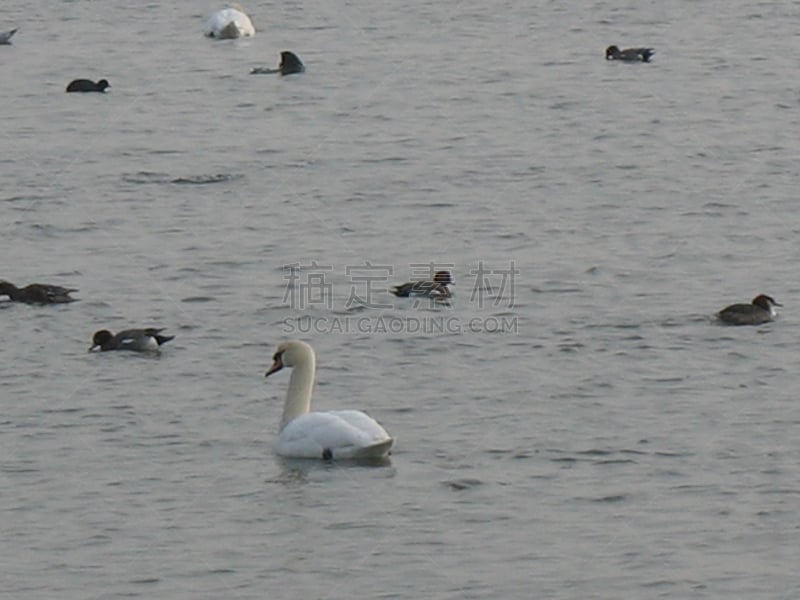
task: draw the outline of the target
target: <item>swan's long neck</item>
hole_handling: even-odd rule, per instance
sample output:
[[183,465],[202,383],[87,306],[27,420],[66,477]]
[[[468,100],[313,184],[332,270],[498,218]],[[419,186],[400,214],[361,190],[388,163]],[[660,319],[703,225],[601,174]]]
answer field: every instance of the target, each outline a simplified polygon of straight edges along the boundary
[[313,354],[307,354],[294,366],[290,377],[281,424],[281,429],[295,418],[309,412],[315,373],[315,358]]

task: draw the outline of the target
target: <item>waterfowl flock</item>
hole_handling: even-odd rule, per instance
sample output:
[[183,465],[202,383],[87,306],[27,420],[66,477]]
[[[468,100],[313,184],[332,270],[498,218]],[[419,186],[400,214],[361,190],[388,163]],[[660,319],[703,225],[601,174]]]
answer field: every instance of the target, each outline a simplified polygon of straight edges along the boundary
[[[330,460],[381,458],[388,455],[394,444],[394,439],[381,424],[362,411],[349,409],[323,412],[311,411],[311,401],[315,378],[316,355],[312,347],[301,340],[289,340],[278,345],[265,377],[270,377],[285,368],[292,371],[288,382],[279,432],[275,446],[277,454],[288,457]],[[125,329],[115,334],[104,328],[93,333],[89,351],[127,351],[151,353],[160,351],[162,346],[175,338],[164,334],[165,328],[146,327]],[[0,296],[6,296],[8,301],[34,305],[66,304],[78,300],[71,295],[79,290],[51,284],[32,283],[20,288],[8,281],[0,280]],[[218,40],[232,40],[254,36],[256,31],[250,18],[240,5],[231,5],[212,14],[205,22],[203,31],[206,36]],[[732,325],[759,325],[771,322],[777,317],[776,307],[783,306],[770,296],[761,293],[749,303],[731,304],[714,314],[721,323]],[[453,298],[451,286],[455,285],[451,271],[433,272],[431,279],[412,281],[393,286],[389,291],[397,297],[442,300]],[[623,49],[611,44],[605,51],[605,60],[632,63],[649,63],[655,52],[651,47],[632,47]],[[281,51],[278,67],[253,67],[249,73],[291,75],[305,72],[305,65],[293,51]],[[108,80],[74,79],[66,86],[66,92],[104,92],[111,87]],[[0,44],[9,45],[18,28],[0,32]]]
[[[280,344],[274,353],[272,365],[265,374],[266,378],[287,367],[292,370],[287,389],[279,432],[275,447],[276,453],[285,457],[331,460],[358,459],[378,459],[388,455],[394,443],[394,438],[376,421],[365,413],[355,409],[323,412],[310,411],[311,398],[314,385],[316,357],[312,346],[300,340],[290,340]],[[175,337],[163,334],[164,328],[135,328],[121,331],[115,334],[105,329],[94,332],[89,350],[110,351],[159,352],[162,346]],[[783,306],[770,296],[761,293],[748,304],[742,303],[729,305],[714,315],[721,323],[732,325],[760,325],[773,321],[777,316],[776,307]],[[70,294],[78,290],[57,285],[34,283],[21,288],[5,280],[0,280],[0,296],[7,295],[8,301],[30,304],[61,304],[76,301]],[[450,271],[436,271],[431,280],[414,281],[394,286],[390,291],[399,297],[451,298],[453,279]]]
[[[249,16],[239,4],[232,3],[227,7],[219,10],[210,15],[205,22],[202,33],[207,37],[219,40],[232,40],[254,36],[256,31]],[[284,75],[299,74],[305,72],[305,66],[301,59],[293,51],[281,51],[280,56],[280,61],[277,67],[252,67],[250,74],[277,74]],[[71,80],[67,85],[66,92],[104,92],[111,87],[109,81],[104,78],[97,81],[85,78]],[[9,45],[18,28],[0,31],[0,45]]]

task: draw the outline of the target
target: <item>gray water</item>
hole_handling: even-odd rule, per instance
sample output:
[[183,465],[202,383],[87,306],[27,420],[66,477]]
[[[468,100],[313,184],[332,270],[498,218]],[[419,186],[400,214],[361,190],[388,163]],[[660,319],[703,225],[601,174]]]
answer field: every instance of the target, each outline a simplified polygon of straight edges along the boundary
[[[12,46],[0,47],[3,151],[0,157],[0,277],[21,284],[39,280],[79,288],[79,302],[54,308],[0,303],[0,471],[0,596],[11,598],[297,599],[406,598],[715,598],[784,599],[800,597],[797,338],[800,334],[796,200],[800,90],[796,78],[800,5],[796,2],[444,2],[247,3],[258,33],[253,39],[215,42],[200,35],[214,2],[5,1],[0,28],[20,27]],[[262,378],[277,343],[290,336],[310,341],[319,355],[314,407],[366,409],[398,439],[387,465],[282,461],[271,452],[289,375]],[[176,337],[158,357],[87,351],[93,330],[164,326]],[[399,301],[386,291],[433,264],[453,270],[456,296],[450,306]],[[786,305],[778,322],[754,328],[721,327],[711,319],[715,310],[764,292]],[[308,65],[300,77],[250,76],[253,66],[274,66],[288,48]],[[605,46],[655,46],[652,65],[605,62]],[[74,77],[109,78],[110,94],[64,94],[64,86]]]

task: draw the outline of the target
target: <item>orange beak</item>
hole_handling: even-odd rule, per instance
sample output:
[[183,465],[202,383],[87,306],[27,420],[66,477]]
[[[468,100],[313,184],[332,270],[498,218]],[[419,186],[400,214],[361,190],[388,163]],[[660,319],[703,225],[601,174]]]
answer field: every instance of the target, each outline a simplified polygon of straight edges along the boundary
[[266,377],[282,369],[283,365],[280,354],[276,356],[272,365],[266,373],[265,376]]

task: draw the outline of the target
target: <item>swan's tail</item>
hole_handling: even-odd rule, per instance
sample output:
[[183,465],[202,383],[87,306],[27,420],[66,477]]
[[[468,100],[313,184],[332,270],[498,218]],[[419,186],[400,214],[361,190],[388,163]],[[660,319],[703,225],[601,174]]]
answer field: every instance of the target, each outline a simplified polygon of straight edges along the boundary
[[387,438],[387,439],[372,445],[361,448],[353,456],[353,458],[362,459],[376,459],[383,458],[387,456],[394,442],[394,438]]

